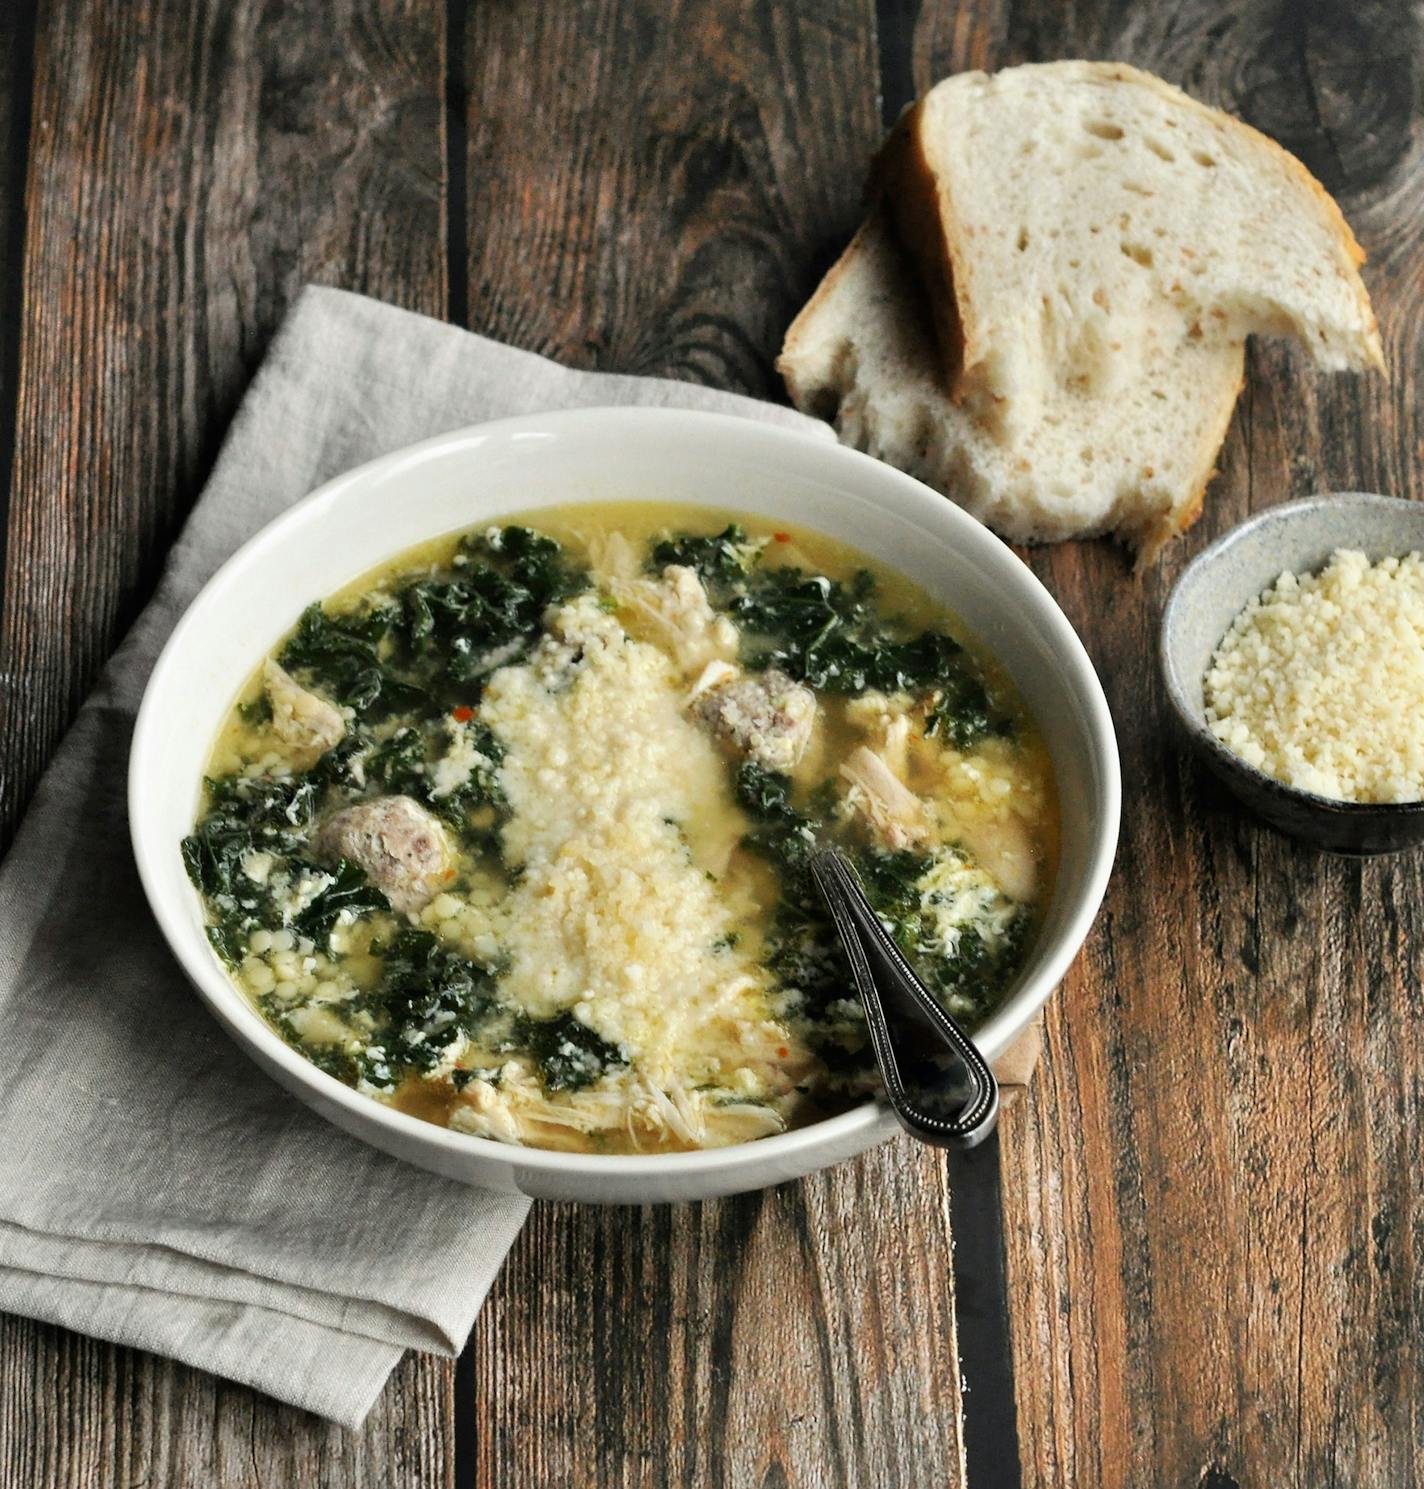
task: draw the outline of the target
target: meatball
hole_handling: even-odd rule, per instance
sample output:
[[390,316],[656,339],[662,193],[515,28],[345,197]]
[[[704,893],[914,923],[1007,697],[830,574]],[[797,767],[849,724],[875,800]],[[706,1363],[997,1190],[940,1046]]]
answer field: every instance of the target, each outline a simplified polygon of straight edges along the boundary
[[419,803],[406,796],[388,796],[362,802],[338,812],[322,824],[313,842],[317,855],[328,860],[343,858],[357,864],[386,895],[395,910],[402,913],[419,911],[433,898],[451,874],[451,851],[441,822]]
[[268,659],[264,665],[264,681],[272,711],[273,730],[289,749],[297,766],[307,768],[341,740],[346,733],[346,722],[340,710],[331,702],[304,688],[274,660]]
[[723,663],[713,662],[708,666],[693,693],[691,711],[742,754],[771,771],[787,775],[801,759],[810,740],[816,715],[816,700],[812,691],[775,668],[758,675],[746,675]]

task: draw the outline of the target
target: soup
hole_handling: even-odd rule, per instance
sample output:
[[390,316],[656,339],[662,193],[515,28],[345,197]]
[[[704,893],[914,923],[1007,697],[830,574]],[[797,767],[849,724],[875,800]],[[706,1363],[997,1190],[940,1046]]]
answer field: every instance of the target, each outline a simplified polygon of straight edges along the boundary
[[464,1133],[547,1148],[612,1153],[679,1151],[756,1139],[831,1113],[875,1091],[877,1079],[862,1009],[808,865],[817,843],[835,839],[851,857],[878,912],[943,1005],[972,1027],[996,1006],[1019,972],[1053,873],[1058,818],[1047,751],[1002,669],[917,587],[845,546],[812,532],[696,508],[632,503],[550,509],[409,550],[307,612],[244,688],[212,752],[200,817],[182,852],[206,907],[209,939],[242,991],[283,1037],[322,1069],[373,1099]]

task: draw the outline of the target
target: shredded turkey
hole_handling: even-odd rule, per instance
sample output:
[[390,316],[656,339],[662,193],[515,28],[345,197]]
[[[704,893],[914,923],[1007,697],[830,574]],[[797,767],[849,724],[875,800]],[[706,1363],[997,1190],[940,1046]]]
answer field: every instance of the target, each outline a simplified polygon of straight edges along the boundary
[[715,660],[727,661],[737,654],[739,639],[735,624],[713,609],[696,571],[683,565],[668,565],[659,579],[614,580],[614,599],[639,628],[671,654],[684,673],[693,674]]
[[840,769],[840,775],[851,785],[846,800],[864,819],[874,835],[890,850],[899,851],[922,843],[930,836],[925,804],[905,786],[876,752],[863,746],[856,749]]

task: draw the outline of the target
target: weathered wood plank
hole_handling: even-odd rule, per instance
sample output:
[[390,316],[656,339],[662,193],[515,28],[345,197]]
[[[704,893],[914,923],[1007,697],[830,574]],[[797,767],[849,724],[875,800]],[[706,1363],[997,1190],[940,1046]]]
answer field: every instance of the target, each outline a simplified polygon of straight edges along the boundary
[[466,53],[469,72],[469,299],[472,328],[581,366],[678,378],[781,396],[770,363],[786,325],[853,227],[866,164],[879,139],[872,0],[839,0],[817,5],[639,0],[581,0],[547,7],[471,6]]
[[[1203,525],[1139,588],[1110,549],[1065,547],[1032,558],[1086,635],[1120,721],[1128,794],[1121,869],[1102,924],[1050,1014],[1047,1064],[1032,1095],[1006,1116],[1004,1142],[1020,1427],[1028,1484],[1192,1483],[1213,1463],[1215,1482],[1404,1484],[1421,1478],[1419,1131],[1419,864],[1325,861],[1247,824],[1173,747],[1146,663],[1167,584],[1189,553],[1251,509],[1322,485],[1410,491],[1419,474],[1420,188],[1414,12],[1405,5],[1033,4],[923,7],[909,57],[919,84],[953,68],[1070,54],[1127,56],[1241,111],[1302,153],[1340,195],[1373,259],[1369,275],[1397,376],[1393,384],[1318,380],[1292,352],[1260,348]],[[0,639],[0,806],[11,821],[46,750],[148,586],[246,373],[295,283],[324,277],[439,313],[444,302],[439,206],[439,13],[393,1],[348,14],[250,6],[95,7],[57,0],[41,23],[14,526]],[[475,328],[582,363],[773,391],[768,359],[784,325],[855,220],[861,168],[878,135],[872,7],[582,4],[560,8],[472,7],[464,45],[470,97],[469,306]],[[945,1175],[939,1161],[902,1143],[807,1185],[680,1212],[537,1211],[476,1333],[480,1482],[953,1482],[958,1451]],[[449,1367],[408,1362],[362,1436],[348,1438],[180,1367],[11,1319],[0,1326],[0,1482],[448,1482]]]
[[429,1356],[411,1356],[402,1362],[360,1433],[348,1432],[240,1387],[153,1356],[112,1346],[68,1332],[0,1314],[0,1482],[7,1486],[62,1486],[66,1489],[109,1489],[113,1486],[203,1485],[218,1489],[272,1485],[332,1486],[453,1485],[453,1370]]
[[947,1175],[943,1157],[903,1139],[807,1182],[722,1202],[644,1210],[537,1206],[476,1326],[476,1483],[556,1483],[571,1489],[630,1489],[669,1484],[708,1485],[962,1484]]
[[1100,544],[1041,551],[1030,560],[1079,627],[1104,679],[1119,727],[1126,789],[1120,863],[1101,924],[1049,1013],[1047,1061],[1031,1097],[1007,1115],[1003,1140],[1020,1431],[1027,1485],[1190,1484],[1212,1465],[1215,1484],[1377,1485],[1418,1482],[1424,1461],[1419,1342],[1424,1306],[1418,1247],[1421,863],[1417,855],[1366,865],[1321,857],[1248,822],[1175,746],[1150,661],[1165,591],[1190,555],[1250,511],[1319,489],[1372,489],[1413,496],[1418,485],[1424,175],[1419,164],[1419,41],[1415,11],[1406,5],[1044,4],[923,9],[913,45],[918,86],[955,69],[1076,55],[1118,57],[1146,66],[1239,113],[1298,151],[1336,193],[1372,258],[1367,270],[1395,379],[1320,378],[1293,349],[1255,347],[1249,381],[1200,525],[1139,585],[1124,558]]
[[[33,0],[26,0],[10,8],[6,24],[0,26],[0,311],[10,332],[0,337],[0,577],[4,570],[11,477],[15,443],[15,415],[21,344],[15,329],[20,319],[23,297],[21,269],[25,226],[25,171],[29,143],[34,43],[36,18]],[[0,658],[0,678],[4,677],[4,664]]]
[[[661,1211],[537,1208],[476,1328],[476,1481],[579,1486],[916,1483],[952,1485],[960,1480],[948,1193],[941,1161],[900,1142],[845,1169],[763,1195]],[[872,5],[583,3],[530,10],[473,6],[465,49],[470,73],[470,308],[472,328],[581,365],[703,381],[757,393],[776,392],[769,365],[786,324],[854,223],[865,165],[879,137]]]
[[[294,291],[308,279],[347,285],[437,315],[445,308],[442,103],[443,9],[438,0],[265,4],[157,0],[148,6],[57,0],[44,6],[37,30],[21,323],[5,330],[23,348],[0,647],[0,843],[6,842],[44,760],[115,641],[145,599],[250,371]],[[453,1367],[427,1358],[403,1366],[363,1433],[353,1436],[177,1365],[15,1319],[0,1320],[0,1482],[17,1485],[450,1483]],[[0,86],[0,111],[11,107],[13,89]]]
[[0,843],[4,843],[49,751],[117,639],[145,598],[243,387],[292,293],[305,281],[340,282],[434,314],[444,310],[440,0],[286,6],[160,3],[145,7],[57,0],[43,14],[37,39],[24,278],[23,359],[0,647],[6,685],[0,696]]

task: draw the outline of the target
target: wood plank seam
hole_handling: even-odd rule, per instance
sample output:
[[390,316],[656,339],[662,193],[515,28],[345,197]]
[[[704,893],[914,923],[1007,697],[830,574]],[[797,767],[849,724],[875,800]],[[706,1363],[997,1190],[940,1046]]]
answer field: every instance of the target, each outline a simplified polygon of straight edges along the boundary
[[894,124],[900,113],[917,95],[913,65],[913,44],[917,5],[916,0],[876,0],[876,37],[879,66],[879,109],[882,124],[887,128]]
[[[0,254],[0,313],[8,333],[0,338],[0,616],[5,608],[11,490],[15,476],[24,297],[24,267],[27,226],[27,180],[32,119],[37,0],[22,0],[11,13],[8,41],[1,71],[12,111],[7,122],[3,188],[0,193],[6,215]],[[0,812],[0,858],[10,843],[16,823]],[[20,680],[11,674],[9,658],[0,658],[0,684],[9,689],[17,688]],[[5,757],[0,753],[0,776],[5,773]],[[0,787],[0,800],[7,793]]]
[[443,121],[444,178],[442,200],[445,223],[447,298],[447,322],[462,327],[469,327],[468,238],[468,115],[469,103],[465,59],[465,38],[468,21],[467,0],[445,0],[444,74],[443,85],[444,114]]

